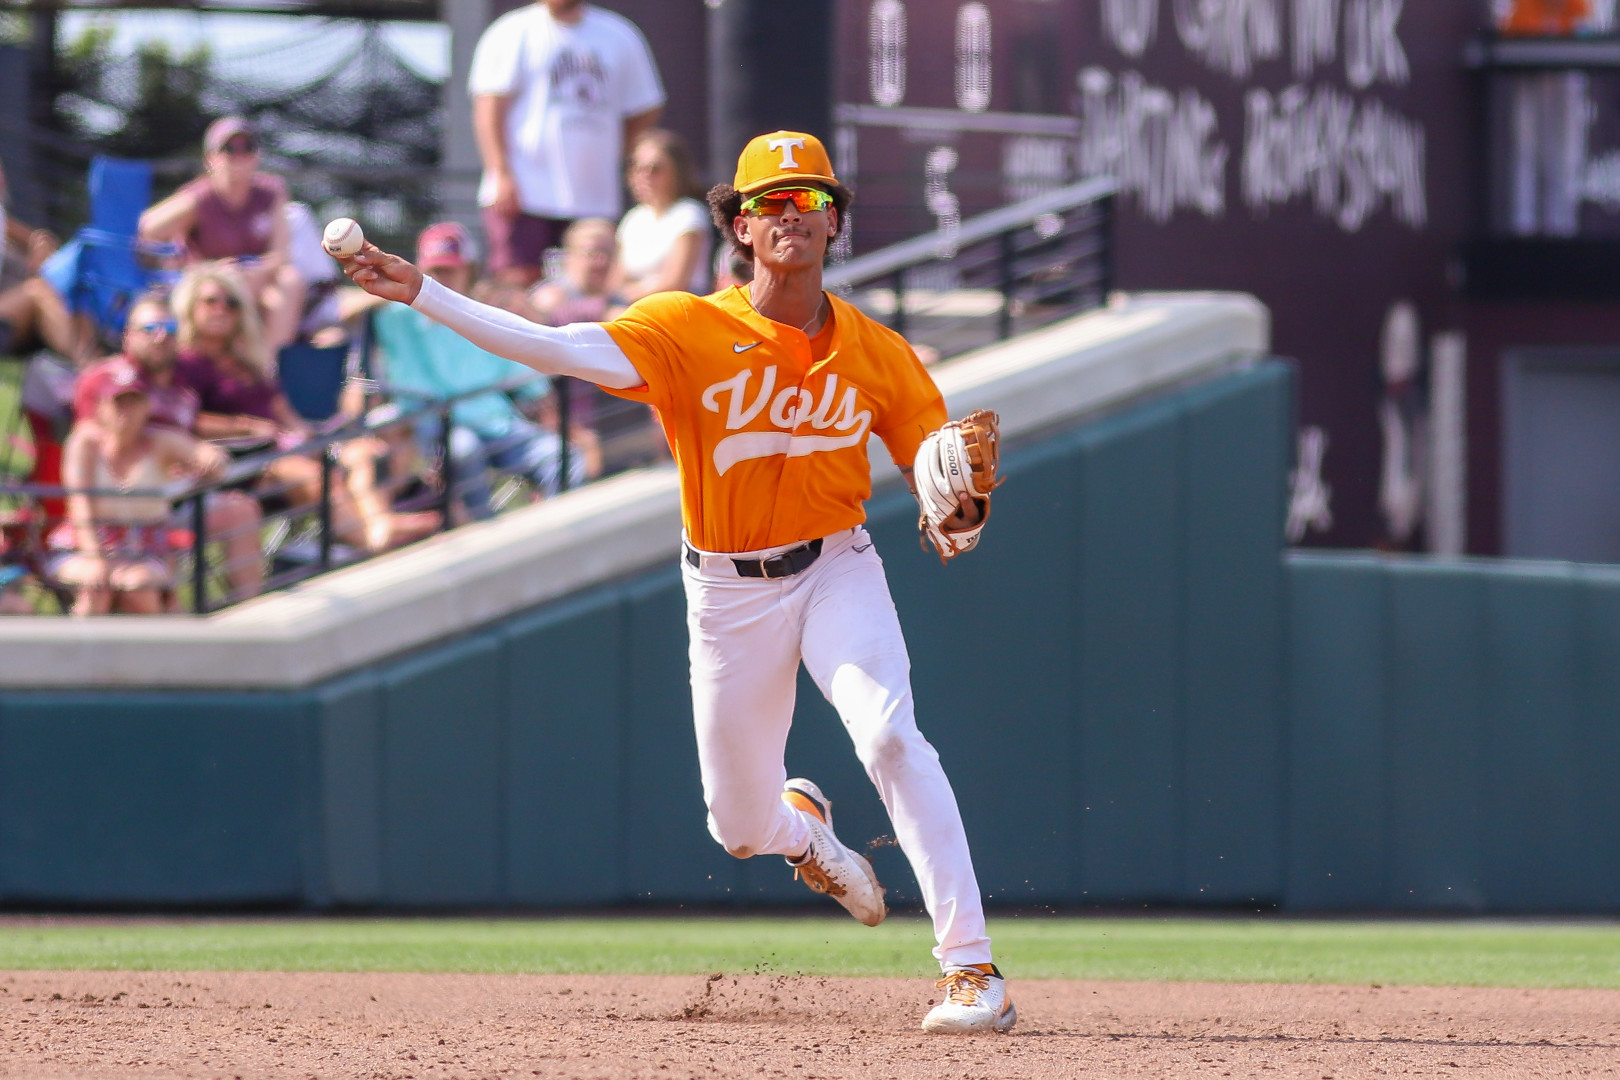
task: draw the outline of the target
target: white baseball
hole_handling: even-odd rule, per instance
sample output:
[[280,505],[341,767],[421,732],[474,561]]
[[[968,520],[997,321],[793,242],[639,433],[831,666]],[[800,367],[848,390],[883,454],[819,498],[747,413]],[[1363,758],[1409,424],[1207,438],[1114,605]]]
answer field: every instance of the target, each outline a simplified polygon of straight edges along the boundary
[[364,241],[364,234],[359,224],[351,218],[339,218],[330,222],[325,228],[323,234],[323,245],[327,252],[337,258],[347,258],[359,253]]

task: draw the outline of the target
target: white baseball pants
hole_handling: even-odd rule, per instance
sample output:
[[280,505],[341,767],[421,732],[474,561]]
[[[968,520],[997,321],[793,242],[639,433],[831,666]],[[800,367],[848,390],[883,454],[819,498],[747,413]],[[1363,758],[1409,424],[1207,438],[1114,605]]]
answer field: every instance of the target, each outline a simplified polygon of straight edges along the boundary
[[767,558],[785,547],[732,555],[701,553],[699,568],[682,559],[690,636],[691,680],[698,751],[710,833],[739,859],[758,854],[801,855],[810,839],[802,817],[779,799],[787,774],[783,757],[795,705],[797,669],[801,660],[845,725],[858,756],[890,816],[899,845],[913,867],[938,941],[933,953],[943,966],[992,962],[981,900],[956,799],[935,751],[916,727],[907,652],[881,561],[863,527],[827,536],[820,559],[799,575],[771,580],[738,576],[732,558]]

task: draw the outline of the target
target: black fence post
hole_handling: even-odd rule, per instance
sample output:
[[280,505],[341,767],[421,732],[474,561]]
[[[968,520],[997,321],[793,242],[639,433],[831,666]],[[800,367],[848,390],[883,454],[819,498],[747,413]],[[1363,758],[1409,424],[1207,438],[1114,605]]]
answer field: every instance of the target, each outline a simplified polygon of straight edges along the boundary
[[452,454],[452,407],[446,403],[440,410],[439,454],[440,458],[442,491],[440,497],[441,531],[449,531],[452,526],[452,507],[454,498],[455,470]]
[[192,547],[193,564],[192,568],[193,612],[199,615],[206,614],[208,610],[206,590],[207,581],[206,562],[206,493],[200,492],[193,496],[191,510],[193,542]]
[[1014,293],[1013,273],[1014,269],[1014,233],[1009,230],[999,234],[999,249],[998,268],[1002,298],[1002,303],[998,318],[998,340],[1006,340],[1011,336],[1012,328]]
[[321,448],[320,456],[321,474],[321,486],[319,506],[319,566],[323,572],[331,568],[332,532],[332,513],[331,496],[333,467],[332,454],[333,446],[327,445]]
[[570,379],[565,376],[556,376],[552,381],[557,397],[557,419],[559,440],[558,463],[559,474],[558,485],[558,493],[569,491],[570,486],[571,458],[571,396],[569,387]]
[[904,269],[895,271],[891,278],[894,300],[894,311],[889,326],[898,334],[904,336],[906,329],[906,319],[904,305]]

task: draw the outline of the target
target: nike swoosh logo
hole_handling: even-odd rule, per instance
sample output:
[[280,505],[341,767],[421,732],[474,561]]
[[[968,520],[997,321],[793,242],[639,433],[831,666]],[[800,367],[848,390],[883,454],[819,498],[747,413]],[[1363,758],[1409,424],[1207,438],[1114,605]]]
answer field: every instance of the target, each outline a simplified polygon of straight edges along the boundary
[[758,346],[761,342],[758,341],[745,345],[734,343],[733,347],[734,353],[740,354]]

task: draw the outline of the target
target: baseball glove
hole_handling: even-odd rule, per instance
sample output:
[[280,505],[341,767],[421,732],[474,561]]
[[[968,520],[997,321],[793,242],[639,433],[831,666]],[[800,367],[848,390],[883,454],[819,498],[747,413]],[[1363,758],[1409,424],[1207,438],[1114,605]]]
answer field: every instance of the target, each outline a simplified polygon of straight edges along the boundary
[[[990,496],[999,483],[999,416],[989,410],[978,410],[959,421],[950,421],[923,439],[912,470],[920,508],[919,531],[932,544],[943,562],[975,547],[990,511]],[[977,504],[980,514],[972,526],[952,525],[951,519],[970,504]]]

